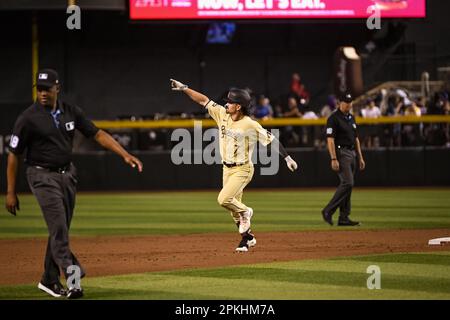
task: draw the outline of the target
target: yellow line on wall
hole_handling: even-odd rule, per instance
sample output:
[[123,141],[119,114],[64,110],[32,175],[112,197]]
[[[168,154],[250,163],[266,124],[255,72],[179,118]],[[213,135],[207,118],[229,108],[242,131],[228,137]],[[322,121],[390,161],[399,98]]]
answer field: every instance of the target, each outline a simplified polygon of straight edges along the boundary
[[[211,119],[183,119],[179,120],[154,120],[130,121],[126,120],[106,121],[104,120],[94,121],[99,128],[108,129],[148,129],[152,128],[156,129],[161,128],[193,128],[195,124],[200,125],[203,127],[216,127],[215,121]],[[358,125],[369,124],[373,124],[416,123],[450,123],[450,116],[428,115],[421,117],[407,116],[383,117],[372,119],[357,117],[356,120]],[[299,126],[322,126],[326,124],[326,118],[316,119],[286,118],[275,118],[273,119],[259,121],[263,126],[268,127]]]

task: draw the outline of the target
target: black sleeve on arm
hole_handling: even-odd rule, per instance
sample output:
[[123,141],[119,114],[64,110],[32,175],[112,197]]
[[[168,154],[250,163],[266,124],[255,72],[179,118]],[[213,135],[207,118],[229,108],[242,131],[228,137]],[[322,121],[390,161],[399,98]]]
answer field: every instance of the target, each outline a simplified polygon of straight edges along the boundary
[[327,119],[326,132],[327,139],[328,137],[335,138],[336,136],[337,127],[335,119],[332,115]]
[[79,107],[75,106],[74,109],[75,114],[76,118],[76,122],[75,126],[77,130],[78,130],[87,138],[89,138],[95,136],[99,130],[91,120],[87,119],[84,113]]
[[279,144],[279,153],[283,158],[283,159],[289,156],[286,150],[282,144],[281,143],[280,141]]
[[278,139],[274,136],[274,138],[272,142],[270,143],[274,143],[274,141],[277,141],[278,147],[278,149],[276,150],[283,158],[283,159],[287,157],[288,155],[289,157],[289,155],[284,147]]
[[24,115],[20,115],[15,124],[13,130],[10,140],[9,147],[9,151],[17,155],[21,155],[24,151],[27,145],[29,138],[29,128],[27,127],[27,123],[26,119]]

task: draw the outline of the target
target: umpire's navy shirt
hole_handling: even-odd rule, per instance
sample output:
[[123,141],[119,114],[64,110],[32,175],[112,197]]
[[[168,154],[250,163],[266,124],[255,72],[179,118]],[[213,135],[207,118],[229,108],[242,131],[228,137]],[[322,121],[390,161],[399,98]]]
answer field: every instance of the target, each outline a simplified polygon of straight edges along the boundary
[[354,116],[350,114],[344,114],[340,109],[336,109],[329,117],[327,121],[326,131],[327,137],[331,137],[335,139],[335,145],[338,146],[354,147],[358,135],[357,131],[356,122]]
[[9,150],[16,155],[21,155],[26,149],[25,161],[28,165],[39,166],[46,168],[57,168],[67,166],[72,160],[72,150],[74,134],[75,129],[79,130],[85,137],[90,137],[95,136],[99,129],[89,120],[85,116],[80,108],[58,100],[57,105],[58,115],[54,117],[51,112],[51,108],[41,105],[37,102],[32,105],[23,112],[18,118],[15,123],[9,146]]

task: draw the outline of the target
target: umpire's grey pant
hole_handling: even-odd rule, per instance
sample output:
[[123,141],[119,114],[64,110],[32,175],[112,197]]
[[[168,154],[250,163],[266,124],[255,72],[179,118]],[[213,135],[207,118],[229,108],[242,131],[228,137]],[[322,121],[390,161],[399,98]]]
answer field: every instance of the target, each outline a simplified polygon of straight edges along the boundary
[[75,256],[71,251],[69,245],[69,231],[75,205],[76,189],[77,179],[75,166],[71,164],[70,169],[63,173],[52,172],[46,169],[29,166],[27,169],[27,179],[31,190],[37,199],[46,222],[49,234],[44,265],[44,272],[41,280],[47,284],[52,284],[59,281],[60,277],[60,267],[63,271],[67,279],[67,266],[76,265],[80,267],[82,276],[84,276],[84,272]]
[[354,177],[356,165],[356,155],[355,151],[349,149],[343,148],[338,148],[337,151],[337,156],[339,163],[339,170],[338,174],[340,181],[340,183],[334,195],[323,211],[329,214],[333,214],[339,207],[340,211],[340,215],[341,219],[345,219],[350,215],[351,207],[351,196],[352,190],[354,183]]

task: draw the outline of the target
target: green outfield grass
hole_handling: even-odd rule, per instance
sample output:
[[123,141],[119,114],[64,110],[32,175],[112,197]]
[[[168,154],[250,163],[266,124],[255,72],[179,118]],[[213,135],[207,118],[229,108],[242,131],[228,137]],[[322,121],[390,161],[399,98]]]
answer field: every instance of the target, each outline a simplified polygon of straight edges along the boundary
[[[310,260],[240,266],[210,269],[202,269],[89,278],[83,282],[87,299],[257,299],[450,299],[450,252],[435,253],[391,254],[320,260]],[[35,285],[0,287],[0,299],[47,299],[47,295],[39,291]],[[368,265],[379,265],[381,272],[381,289],[368,290],[367,285],[368,276],[366,272]]]
[[[192,233],[225,232],[235,231],[228,213],[217,205],[216,199],[219,190],[208,192],[125,193],[109,194],[79,194],[71,234],[80,236],[101,235],[187,234]],[[450,189],[420,189],[416,190],[400,189],[374,190],[358,189],[353,192],[353,210],[352,217],[363,222],[361,229],[402,228],[450,228]],[[244,193],[244,202],[254,208],[255,214],[252,224],[259,231],[278,231],[325,230],[330,228],[321,220],[320,210],[332,196],[334,190],[263,191],[250,190]],[[4,210],[0,217],[0,238],[47,236],[46,227],[35,198],[31,195],[21,195],[21,210],[15,218]],[[0,197],[0,207],[4,209],[4,197]]]
[[[437,253],[395,254],[348,257],[334,259],[308,260],[205,269],[186,270],[90,278],[83,281],[87,299],[450,299],[450,251]],[[216,204],[217,192],[166,192],[156,193],[79,194],[76,212],[72,227],[72,236],[109,235],[184,234],[236,231],[228,213]],[[353,218],[363,221],[363,226],[357,229],[430,228],[450,228],[450,189],[392,189],[382,190],[356,189],[353,195]],[[332,195],[333,190],[248,191],[244,195],[245,203],[254,208],[255,214],[252,224],[259,231],[331,230],[321,219],[320,210]],[[21,210],[16,218],[5,212],[0,215],[0,238],[46,237],[48,232],[35,199],[30,195],[21,195]],[[0,286],[0,299],[48,299],[34,284],[16,286]],[[381,273],[381,290],[369,290],[366,286],[368,275],[365,271],[369,265],[379,265]],[[2,197],[0,206],[5,206]]]

